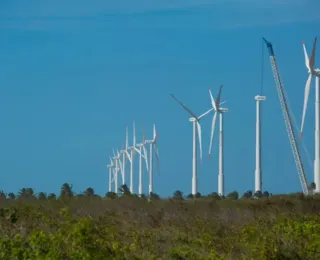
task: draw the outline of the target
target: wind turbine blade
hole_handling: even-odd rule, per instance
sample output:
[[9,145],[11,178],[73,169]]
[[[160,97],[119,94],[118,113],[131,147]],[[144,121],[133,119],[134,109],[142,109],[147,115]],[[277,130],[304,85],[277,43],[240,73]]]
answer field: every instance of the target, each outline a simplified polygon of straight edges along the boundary
[[305,64],[308,70],[310,70],[309,61],[309,59],[306,49],[304,41],[302,44],[303,44],[303,48],[305,59]]
[[176,101],[177,102],[188,112],[191,116],[197,119],[197,116],[189,109],[183,104],[172,94],[170,94]]
[[311,57],[309,61],[309,66],[312,71],[314,69],[315,59],[316,45],[317,37],[315,37],[312,51]]
[[144,159],[146,164],[146,168],[148,172],[149,171],[148,162],[148,157],[147,152],[145,146],[141,147],[143,148]]
[[113,176],[112,181],[110,182],[114,182],[115,181],[116,173],[116,169],[114,169],[112,170]]
[[202,164],[202,139],[201,126],[199,122],[197,120],[196,124],[197,122],[197,128],[198,132],[197,130],[198,134],[199,141],[200,157],[200,161]]
[[113,165],[113,161],[111,157],[109,156],[110,161],[111,165]]
[[139,154],[140,154],[140,150],[135,147],[134,146],[134,150]]
[[125,151],[126,155],[130,163],[132,162],[131,157],[128,151],[126,149]]
[[216,103],[211,92],[210,88],[209,87],[209,92],[212,106],[216,112],[217,109],[216,104]]
[[215,126],[216,122],[217,116],[218,113],[216,111],[215,113],[212,120],[212,124],[211,133],[210,140],[209,151],[208,156],[210,159],[211,154],[212,146],[214,135]]
[[114,147],[113,150],[112,148],[114,157],[116,156],[115,153]]
[[133,121],[133,145],[135,148],[136,144],[136,138],[135,125],[135,121]]
[[210,109],[201,115],[197,118],[199,120],[203,117],[209,113],[213,110],[215,109],[213,108]]
[[128,144],[129,140],[128,142],[128,127],[126,127],[126,138],[125,149],[127,150],[129,145]]
[[222,86],[223,85],[221,85],[218,93],[216,101],[216,105],[217,109],[219,109],[221,96]]
[[153,124],[153,142],[156,142],[157,138],[157,136],[155,124]]
[[224,101],[220,103],[220,106],[223,104],[227,103],[227,101]]
[[305,86],[304,101],[303,109],[302,120],[300,133],[300,137],[302,138],[302,134],[304,125],[305,118],[307,107],[308,99],[310,91],[312,76],[311,72],[309,75]]

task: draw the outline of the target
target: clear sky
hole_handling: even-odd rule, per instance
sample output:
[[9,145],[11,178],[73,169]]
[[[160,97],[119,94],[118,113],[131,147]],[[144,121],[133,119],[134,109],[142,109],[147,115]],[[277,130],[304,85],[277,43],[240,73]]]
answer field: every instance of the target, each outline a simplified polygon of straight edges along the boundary
[[[64,182],[72,183],[75,191],[79,192],[91,186],[100,194],[105,194],[108,186],[108,172],[106,165],[113,148],[120,148],[125,139],[125,126],[129,126],[131,144],[132,122],[136,121],[137,141],[141,140],[141,124],[145,125],[148,139],[152,138],[152,124],[156,123],[161,164],[161,176],[155,175],[154,191],[166,197],[179,188],[186,194],[191,193],[192,126],[188,121],[188,115],[168,94],[172,92],[197,114],[201,114],[211,107],[208,91],[210,86],[215,96],[221,83],[224,85],[222,100],[227,100],[226,106],[230,110],[225,115],[225,178],[226,192],[237,190],[242,193],[249,189],[254,189],[255,149],[255,95],[260,94],[261,84],[261,71],[263,66],[263,92],[268,98],[263,104],[263,188],[273,193],[295,192],[301,189],[287,135],[266,48],[262,49],[262,35],[273,43],[281,75],[294,113],[300,126],[301,121],[304,87],[307,76],[301,42],[305,39],[307,50],[311,52],[312,43],[320,28],[320,2],[316,0],[190,0],[134,1],[70,0],[66,1],[2,0],[0,4],[0,171],[0,188],[8,192],[15,192],[24,187],[32,187],[37,191],[58,192]],[[198,171],[200,193],[206,194],[217,190],[218,154],[218,137],[216,133],[211,160],[207,159],[212,113],[202,120],[204,160]],[[314,136],[314,86],[311,92],[305,127],[304,140],[311,157],[310,162],[305,151],[301,149],[309,183],[313,180]],[[135,165],[135,192],[138,188],[138,163]],[[148,193],[147,174],[144,170],[144,192]]]

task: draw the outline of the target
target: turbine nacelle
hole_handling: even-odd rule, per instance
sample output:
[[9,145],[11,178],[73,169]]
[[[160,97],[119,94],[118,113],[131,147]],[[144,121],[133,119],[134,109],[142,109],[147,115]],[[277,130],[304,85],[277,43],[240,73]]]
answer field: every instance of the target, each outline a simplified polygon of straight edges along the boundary
[[258,101],[265,101],[266,100],[266,96],[262,96],[259,95],[255,96],[255,100]]
[[228,112],[228,108],[219,108],[219,112],[222,113]]

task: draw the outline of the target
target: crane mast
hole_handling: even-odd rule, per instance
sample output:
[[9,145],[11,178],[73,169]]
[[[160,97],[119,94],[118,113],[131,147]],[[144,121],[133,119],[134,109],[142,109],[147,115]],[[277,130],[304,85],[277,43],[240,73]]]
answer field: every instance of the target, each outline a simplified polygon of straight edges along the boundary
[[293,129],[292,123],[287,104],[284,91],[280,77],[280,75],[277,64],[272,44],[264,38],[263,39],[267,46],[270,58],[270,61],[273,73],[281,106],[285,124],[288,136],[293,154],[295,162],[303,192],[306,195],[310,194],[308,189],[306,177],[303,165],[296,140]]

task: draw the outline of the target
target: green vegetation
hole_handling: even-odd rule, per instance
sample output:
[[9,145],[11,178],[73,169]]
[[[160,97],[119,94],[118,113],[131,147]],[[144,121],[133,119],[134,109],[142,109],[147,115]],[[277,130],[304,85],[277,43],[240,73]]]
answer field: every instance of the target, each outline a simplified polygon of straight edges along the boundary
[[151,194],[151,199],[141,198],[131,194],[126,186],[120,187],[120,197],[113,193],[109,193],[103,198],[94,194],[94,190],[90,188],[81,194],[75,196],[70,185],[64,184],[59,195],[41,193],[35,194],[31,188],[22,189],[18,194],[0,192],[0,259],[42,259],[99,259],[103,260],[112,259],[162,259],[166,260],[175,259],[276,259],[320,259],[320,198],[316,196],[305,197],[301,194],[270,196],[267,192],[256,194],[248,191],[239,199],[238,192],[233,192],[221,199],[216,192],[204,197],[197,193],[197,198],[185,197],[181,191],[176,191],[171,199],[160,199],[157,194]]

